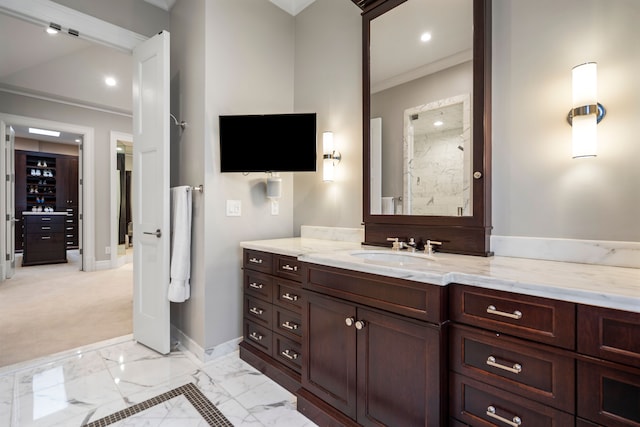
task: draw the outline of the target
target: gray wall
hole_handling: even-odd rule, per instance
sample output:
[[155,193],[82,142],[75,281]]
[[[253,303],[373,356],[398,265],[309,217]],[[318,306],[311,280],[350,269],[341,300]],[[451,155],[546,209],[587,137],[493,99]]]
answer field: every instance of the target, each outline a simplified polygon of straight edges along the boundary
[[[171,101],[190,125],[181,138],[179,169],[171,173],[180,176],[183,184],[204,184],[204,195],[194,194],[193,246],[194,268],[191,279],[192,299],[172,310],[173,323],[201,347],[207,349],[240,336],[242,311],[242,278],[240,241],[293,236],[293,178],[291,173],[284,173],[279,215],[271,215],[271,206],[265,192],[266,174],[221,174],[219,163],[218,115],[226,114],[293,112],[294,42],[294,18],[267,1],[241,0],[210,0],[206,1],[179,0],[172,10],[171,21],[172,45],[172,96],[180,101]],[[241,217],[226,217],[226,200],[241,200]]]
[[[295,111],[314,111],[318,113],[318,170],[317,174],[297,173],[294,179],[293,233],[299,235],[301,225],[313,225],[343,227],[359,227],[362,221],[362,112],[361,21],[360,10],[349,0],[317,0],[295,17]],[[323,131],[333,131],[336,148],[344,156],[336,170],[336,177],[333,183],[322,182],[322,135]]]
[[[493,15],[493,235],[629,241],[640,241],[640,145],[637,140],[640,133],[640,77],[640,51],[635,44],[640,38],[640,3],[636,0],[542,0],[526,2],[506,0],[494,0]],[[588,61],[598,61],[598,96],[609,113],[598,126],[598,158],[571,159],[571,129],[565,119],[571,105],[571,67]]]
[[[204,132],[205,126],[205,93],[203,89],[205,85],[205,0],[188,0],[177,2],[171,13],[171,112],[178,118],[187,122],[189,126],[182,132],[176,126],[172,126],[171,139],[171,186],[186,185],[196,186],[204,183],[204,169],[205,161],[203,153],[205,142]],[[205,268],[206,260],[204,256],[204,229],[205,225],[204,204],[205,197],[216,195],[213,190],[206,186],[204,194],[193,192],[192,243],[191,298],[183,304],[172,304],[171,320],[174,325],[203,347],[205,342]]]

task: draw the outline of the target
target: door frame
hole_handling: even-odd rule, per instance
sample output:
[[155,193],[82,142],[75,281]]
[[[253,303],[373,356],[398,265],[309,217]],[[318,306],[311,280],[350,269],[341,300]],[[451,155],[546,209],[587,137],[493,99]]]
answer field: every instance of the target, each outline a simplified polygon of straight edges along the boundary
[[116,186],[117,182],[117,142],[120,140],[133,142],[133,134],[115,131],[110,131],[110,188],[110,211],[112,216],[111,219],[110,240],[111,252],[111,268],[116,268],[121,266],[119,261],[117,252],[118,244],[116,237],[118,230],[118,224],[115,220],[115,215],[117,203],[117,190]]
[[[94,128],[79,125],[9,114],[0,112],[0,119],[8,125],[25,126],[54,129],[61,131],[79,134],[83,136],[82,148],[79,153],[79,177],[82,181],[79,213],[82,217],[79,228],[79,243],[82,250],[81,259],[81,271],[95,271],[96,267],[95,250],[95,198],[94,191],[95,185],[94,150]],[[4,175],[4,165],[2,165],[2,175]]]

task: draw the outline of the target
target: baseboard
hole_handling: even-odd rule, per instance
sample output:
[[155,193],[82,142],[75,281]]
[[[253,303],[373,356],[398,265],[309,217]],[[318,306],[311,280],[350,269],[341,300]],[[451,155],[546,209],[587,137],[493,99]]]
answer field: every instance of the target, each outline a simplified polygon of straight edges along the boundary
[[106,260],[102,261],[96,261],[94,266],[94,270],[91,271],[96,271],[112,269],[112,265],[111,260]]
[[238,345],[243,338],[239,337],[210,348],[205,349],[187,335],[182,331],[173,325],[171,325],[171,330],[172,348],[175,341],[181,346],[191,353],[201,361],[205,363],[238,350]]

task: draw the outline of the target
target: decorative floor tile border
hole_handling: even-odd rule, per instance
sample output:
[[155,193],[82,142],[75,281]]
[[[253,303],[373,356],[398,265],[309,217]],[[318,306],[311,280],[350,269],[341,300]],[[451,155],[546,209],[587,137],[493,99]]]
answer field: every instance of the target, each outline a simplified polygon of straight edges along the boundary
[[84,425],[87,427],[103,427],[125,419],[176,397],[184,396],[198,412],[209,425],[215,427],[234,427],[226,418],[206,397],[192,382],[184,385],[132,406],[87,424]]

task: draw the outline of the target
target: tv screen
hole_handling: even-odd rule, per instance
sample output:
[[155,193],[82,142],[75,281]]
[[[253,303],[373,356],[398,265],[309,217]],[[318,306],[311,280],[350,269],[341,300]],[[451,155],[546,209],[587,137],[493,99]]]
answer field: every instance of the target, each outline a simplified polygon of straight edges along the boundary
[[219,115],[220,152],[221,172],[293,172],[316,171],[316,113],[299,113],[295,114],[237,115]]

